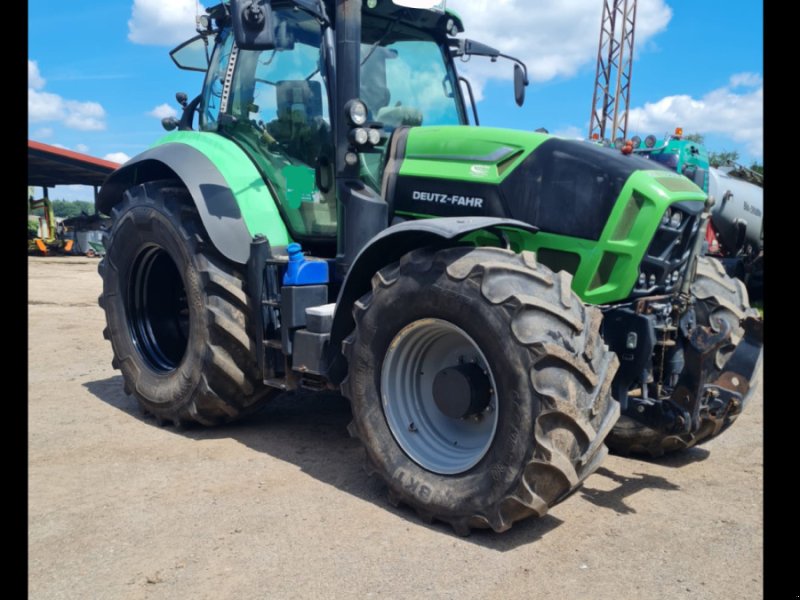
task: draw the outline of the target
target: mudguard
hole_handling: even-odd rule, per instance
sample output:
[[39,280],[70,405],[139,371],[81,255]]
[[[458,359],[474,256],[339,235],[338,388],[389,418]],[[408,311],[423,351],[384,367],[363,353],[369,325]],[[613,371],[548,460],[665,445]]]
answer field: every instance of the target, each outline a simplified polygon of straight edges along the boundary
[[371,279],[378,270],[398,260],[413,249],[434,245],[447,245],[474,232],[512,229],[527,234],[536,234],[539,228],[518,220],[489,217],[445,217],[408,221],[392,226],[375,236],[358,254],[340,289],[331,331],[328,377],[337,384],[343,380],[347,372],[346,360],[341,353],[341,344],[355,326],[352,314],[352,306],[357,300],[371,289]]
[[110,175],[103,185],[97,197],[97,209],[106,214],[120,201],[125,190],[135,185],[160,179],[180,179],[191,195],[211,242],[224,257],[239,264],[247,264],[252,238],[259,233],[265,235],[273,248],[286,246],[291,240],[267,185],[249,158],[236,144],[218,135],[193,132],[177,132],[164,137],[155,146],[136,156]]

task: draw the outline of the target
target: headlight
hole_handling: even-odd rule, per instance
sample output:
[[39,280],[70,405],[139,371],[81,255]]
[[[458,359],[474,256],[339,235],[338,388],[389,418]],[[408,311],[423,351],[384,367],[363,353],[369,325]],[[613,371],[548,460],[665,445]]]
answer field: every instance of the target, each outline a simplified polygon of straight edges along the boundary
[[677,282],[679,278],[679,273],[678,271],[674,271],[672,275],[672,282],[673,284],[677,283]]
[[369,142],[369,135],[368,130],[362,127],[352,130],[352,140],[356,145],[363,146]]
[[447,20],[446,26],[446,30],[448,34],[452,37],[457,36],[458,32],[458,28],[454,20],[452,18]]
[[378,145],[381,140],[380,130],[374,128],[368,129],[368,135],[369,143],[374,146]]
[[637,135],[632,138],[631,141],[634,149],[637,149],[641,147],[642,142],[641,138]]
[[648,135],[645,139],[645,146],[648,148],[652,148],[655,146],[656,142],[657,141],[655,136],[651,134],[652,135]]
[[345,108],[348,117],[352,125],[360,127],[366,123],[367,119],[367,106],[360,100],[356,99],[348,102]]
[[652,273],[649,277],[649,282],[648,280],[649,286],[650,287],[654,287],[656,284],[656,276],[653,274]]
[[682,220],[682,215],[680,211],[677,210],[672,213],[670,220],[670,226],[674,228],[680,227]]
[[670,224],[672,215],[672,211],[669,209],[667,209],[662,217],[662,221],[661,222],[662,226],[666,226]]
[[647,278],[645,273],[640,273],[639,277],[638,278],[638,287],[644,288],[647,282]]

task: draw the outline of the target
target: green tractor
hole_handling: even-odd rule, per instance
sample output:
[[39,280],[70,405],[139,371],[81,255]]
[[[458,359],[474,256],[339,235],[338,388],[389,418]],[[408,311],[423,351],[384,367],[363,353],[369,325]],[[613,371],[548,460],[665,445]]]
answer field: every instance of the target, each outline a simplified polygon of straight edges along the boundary
[[278,393],[299,390],[339,390],[350,402],[354,418],[349,432],[365,446],[368,469],[386,481],[391,501],[411,506],[423,519],[444,521],[462,535],[477,527],[505,531],[522,518],[541,515],[576,489],[606,456],[606,441],[622,451],[656,454],[691,446],[724,430],[743,409],[761,353],[761,322],[751,317],[743,287],[710,262],[697,264],[708,211],[705,194],[686,178],[639,157],[542,134],[469,126],[470,94],[464,95],[454,59],[475,56],[513,60],[516,101],[522,104],[528,75],[524,64],[485,45],[456,36],[464,30],[458,15],[438,4],[407,0],[232,0],[209,9],[198,21],[198,35],[171,52],[177,66],[206,73],[202,93],[191,101],[182,93],[183,117],[163,123],[172,132],[111,174],[98,195],[98,209],[114,217],[101,272],[106,329],[125,388],[158,423],[217,425],[250,414]]

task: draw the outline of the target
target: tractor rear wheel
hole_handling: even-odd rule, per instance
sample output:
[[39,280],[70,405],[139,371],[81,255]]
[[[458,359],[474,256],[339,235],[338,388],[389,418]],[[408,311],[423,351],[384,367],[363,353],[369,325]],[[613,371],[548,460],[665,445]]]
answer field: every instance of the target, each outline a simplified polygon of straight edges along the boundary
[[139,185],[125,192],[123,201],[112,210],[113,226],[106,242],[107,251],[98,268],[103,280],[103,292],[99,299],[108,321],[103,335],[111,341],[114,355],[112,366],[122,372],[125,392],[134,395],[144,410],[160,420],[182,425],[193,421],[208,426],[230,421],[256,409],[271,393],[261,382],[257,372],[253,337],[250,332],[249,305],[240,268],[221,257],[205,240],[202,225],[187,191],[178,182],[160,181]]
[[[729,277],[720,261],[711,257],[700,257],[695,279],[691,287],[691,293],[695,300],[695,311],[698,325],[709,326],[713,317],[723,319],[731,326],[731,343],[719,349],[716,358],[717,367],[722,368],[742,338],[743,332],[740,321],[748,316],[756,316],[756,311],[750,307],[748,293],[744,284],[740,279]],[[606,441],[610,449],[621,454],[642,454],[658,457],[670,452],[681,450],[703,443],[722,433],[734,422],[744,407],[742,406],[735,412],[727,414],[721,427],[710,417],[703,418],[698,431],[679,435],[663,433],[648,427],[623,414]]]
[[610,397],[610,384],[618,364],[616,356],[605,347],[599,332],[601,311],[583,305],[571,289],[571,276],[563,272],[557,274],[536,262],[534,255],[490,248],[417,249],[373,276],[372,289],[354,307],[356,328],[343,344],[350,371],[341,388],[351,402],[354,418],[349,431],[365,445],[368,469],[386,481],[391,502],[408,504],[426,521],[441,520],[465,536],[473,527],[505,531],[522,518],[545,515],[548,508],[575,490],[598,466],[607,453],[603,441],[618,417],[619,405]]

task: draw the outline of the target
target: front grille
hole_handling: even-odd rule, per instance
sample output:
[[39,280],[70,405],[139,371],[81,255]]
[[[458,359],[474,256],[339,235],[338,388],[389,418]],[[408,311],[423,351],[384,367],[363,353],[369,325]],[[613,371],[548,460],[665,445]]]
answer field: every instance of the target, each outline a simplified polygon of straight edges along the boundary
[[[669,207],[672,212],[680,212],[682,216],[681,223],[678,227],[673,227],[668,224],[661,223],[648,249],[640,267],[640,273],[644,273],[646,282],[644,286],[637,284],[633,291],[632,296],[642,296],[672,292],[680,283],[685,271],[693,241],[698,231],[700,213],[703,205],[699,203],[678,203]],[[654,275],[654,285],[650,284]],[[674,278],[676,271],[680,276]]]

